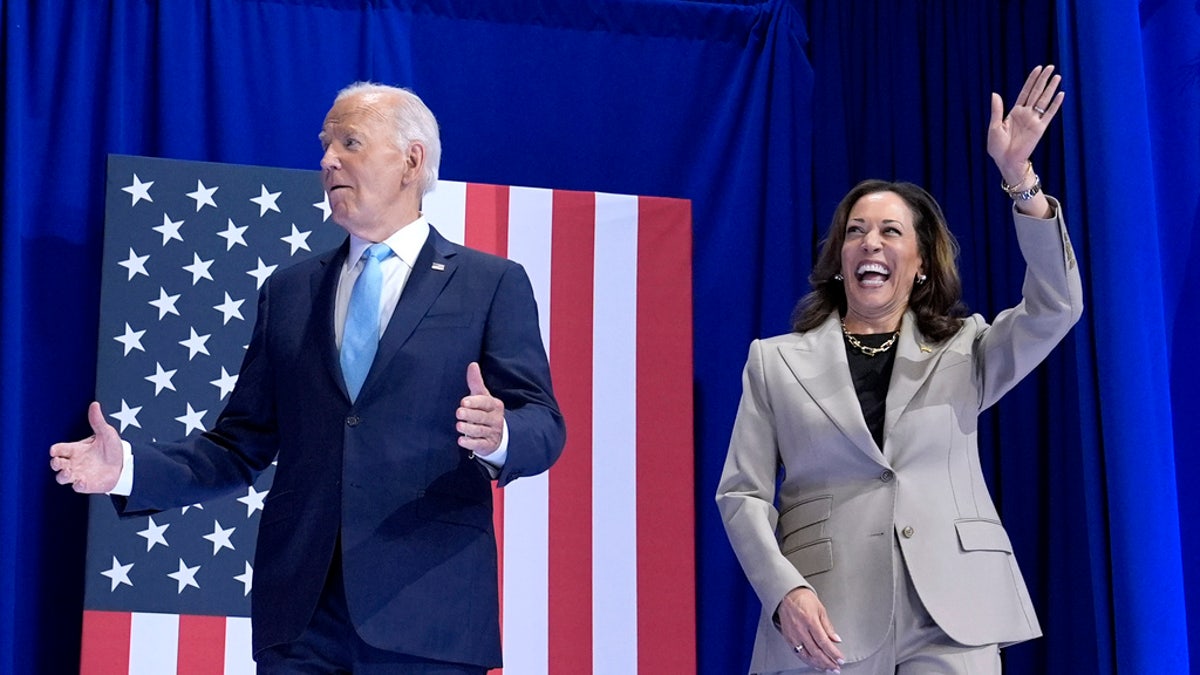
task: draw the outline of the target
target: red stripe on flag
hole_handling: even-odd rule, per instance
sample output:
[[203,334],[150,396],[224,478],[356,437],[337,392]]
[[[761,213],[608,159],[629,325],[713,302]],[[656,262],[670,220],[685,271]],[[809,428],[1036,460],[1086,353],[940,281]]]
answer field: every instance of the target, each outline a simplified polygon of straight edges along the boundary
[[[509,186],[466,183],[464,242],[466,246],[497,255],[507,257],[508,228],[509,224]],[[503,492],[493,484],[493,520],[497,546],[497,560],[500,616],[503,617],[504,533]],[[489,671],[492,675],[503,673],[502,668]],[[501,627],[502,634],[504,627],[502,622]]]
[[557,190],[553,192],[551,268],[550,357],[557,399],[569,429],[566,446],[549,477],[549,672],[554,675],[572,675],[592,672],[592,534],[592,407],[594,254],[595,244],[595,194]]
[[466,186],[465,211],[466,230],[464,235],[465,245],[472,248],[506,257],[508,233],[509,186],[468,183]]
[[226,628],[226,616],[179,615],[179,637],[177,665],[179,675],[221,675],[224,671]]
[[128,673],[130,658],[131,614],[127,612],[84,610],[83,619],[80,670],[81,675],[106,675],[118,673]]
[[638,672],[643,673],[696,673],[695,615],[692,391],[691,203],[684,200],[640,197],[638,226],[637,377],[637,488]]

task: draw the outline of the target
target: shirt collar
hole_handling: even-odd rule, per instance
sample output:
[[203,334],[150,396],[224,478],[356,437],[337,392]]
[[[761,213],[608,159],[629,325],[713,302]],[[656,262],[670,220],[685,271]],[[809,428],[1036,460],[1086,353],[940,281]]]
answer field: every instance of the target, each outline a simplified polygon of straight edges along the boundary
[[[415,264],[418,254],[428,238],[430,227],[423,213],[415,220],[398,230],[382,242],[388,245],[395,255],[411,269],[415,268]],[[346,269],[352,268],[362,257],[365,250],[374,243],[351,234],[349,254],[346,261]]]

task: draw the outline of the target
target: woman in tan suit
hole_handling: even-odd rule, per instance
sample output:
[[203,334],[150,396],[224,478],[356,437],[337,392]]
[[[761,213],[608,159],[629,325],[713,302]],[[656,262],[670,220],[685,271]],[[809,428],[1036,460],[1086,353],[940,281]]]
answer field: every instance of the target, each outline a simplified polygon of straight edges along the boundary
[[1080,279],[1059,204],[1044,194],[1028,159],[1063,101],[1052,67],[1033,69],[1007,117],[1000,96],[993,94],[987,147],[1013,200],[1016,234],[1027,265],[1022,303],[999,314],[990,325],[979,315],[963,317],[955,243],[938,205],[928,193],[913,184],[870,181],[859,184],[840,203],[810,281],[814,290],[801,301],[794,317],[794,332],[752,343],[743,378],[743,394],[716,498],[729,539],[763,606],[750,671],[756,673],[831,671],[853,673],[1000,673],[999,647],[1040,636],[1039,623],[979,466],[976,417],[1032,370],[1066,334],[1082,313]]

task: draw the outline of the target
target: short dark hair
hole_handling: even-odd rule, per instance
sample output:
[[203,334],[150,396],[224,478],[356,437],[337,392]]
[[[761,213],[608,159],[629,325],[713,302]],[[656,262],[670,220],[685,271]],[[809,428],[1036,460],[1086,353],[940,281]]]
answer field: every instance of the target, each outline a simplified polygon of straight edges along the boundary
[[814,329],[823,323],[831,312],[846,313],[846,297],[843,283],[834,278],[841,268],[841,251],[851,210],[862,197],[879,192],[892,192],[901,198],[913,213],[920,255],[924,263],[926,282],[913,287],[907,304],[917,317],[918,330],[929,340],[940,342],[954,335],[960,328],[967,310],[962,301],[962,287],[956,263],[958,244],[949,230],[941,208],[933,197],[924,189],[912,183],[877,180],[860,181],[840,202],[834,213],[830,228],[809,278],[812,290],[799,301],[792,315],[793,331],[804,332]]

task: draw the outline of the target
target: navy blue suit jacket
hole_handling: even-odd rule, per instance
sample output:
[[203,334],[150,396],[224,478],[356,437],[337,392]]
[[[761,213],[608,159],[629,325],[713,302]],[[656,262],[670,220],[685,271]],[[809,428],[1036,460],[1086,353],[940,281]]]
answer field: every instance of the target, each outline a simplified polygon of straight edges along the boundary
[[362,638],[375,647],[423,657],[492,667],[500,665],[496,545],[492,519],[491,479],[485,467],[457,445],[456,410],[467,392],[466,365],[477,360],[491,394],[504,401],[509,432],[508,457],[497,483],[545,471],[561,454],[566,430],[553,393],[531,285],[521,265],[448,242],[432,228],[390,320],[358,400],[351,404],[341,375],[334,331],[334,297],[349,244],[274,274],[260,292],[256,326],[233,394],[213,428],[182,443],[135,445],[133,494],[116,502],[125,515],[185,505],[243,488],[278,455],[276,474],[262,514],[256,551],[252,611],[254,651],[292,639],[304,629],[316,605],[340,534],[341,558],[350,617]]

